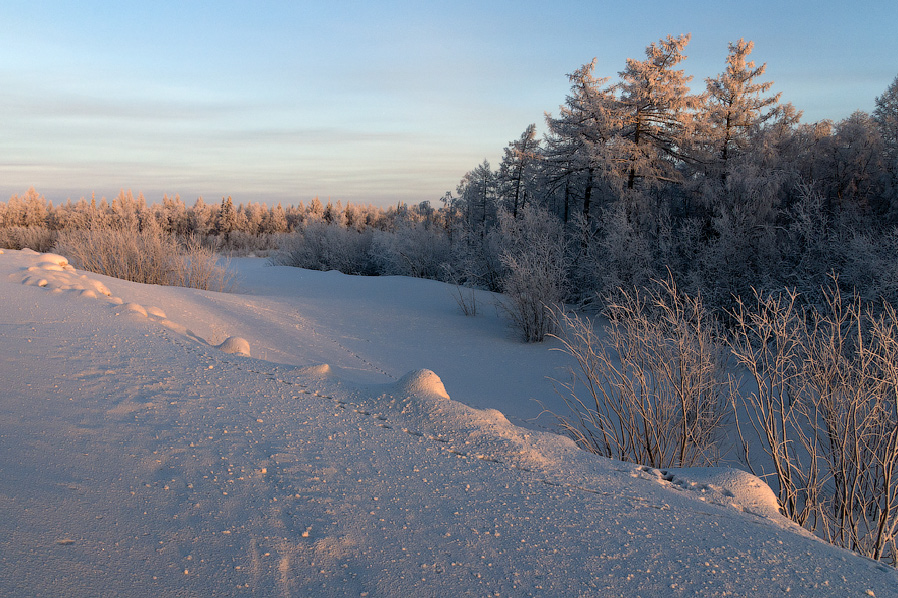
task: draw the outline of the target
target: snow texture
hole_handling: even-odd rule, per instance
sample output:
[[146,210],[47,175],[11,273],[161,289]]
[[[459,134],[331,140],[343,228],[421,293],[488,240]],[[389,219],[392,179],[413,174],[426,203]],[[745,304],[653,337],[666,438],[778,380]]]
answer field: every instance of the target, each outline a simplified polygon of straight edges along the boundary
[[755,476],[727,468],[660,470],[594,457],[534,419],[527,391],[550,402],[551,384],[535,377],[564,364],[550,345],[522,347],[496,316],[459,316],[445,284],[401,278],[360,279],[238,261],[245,295],[133,284],[73,270],[61,256],[8,250],[0,256],[0,418],[0,596],[898,596],[898,576],[893,569],[823,543],[781,517],[771,490]]

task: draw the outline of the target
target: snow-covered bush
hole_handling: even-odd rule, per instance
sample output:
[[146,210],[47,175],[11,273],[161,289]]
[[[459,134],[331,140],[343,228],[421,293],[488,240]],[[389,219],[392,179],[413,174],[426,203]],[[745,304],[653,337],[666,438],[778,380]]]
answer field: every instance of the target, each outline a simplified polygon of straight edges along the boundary
[[372,240],[371,232],[367,229],[361,232],[335,224],[329,224],[323,221],[307,222],[302,230],[298,230],[284,242],[282,247],[271,259],[274,264],[325,271],[336,270],[348,274],[376,274],[369,256]]
[[660,283],[645,293],[621,291],[616,301],[610,301],[605,311],[609,322],[601,333],[592,320],[558,310],[553,312],[563,350],[576,360],[577,368],[571,370],[571,382],[559,382],[571,411],[571,416],[556,415],[563,430],[584,449],[608,457],[657,467],[685,467],[717,463],[720,452],[720,433],[728,413],[733,384],[726,372],[727,353],[719,338],[719,328],[700,300],[681,293],[671,279]]
[[229,290],[232,284],[232,277],[225,268],[219,265],[213,252],[195,241],[189,241],[185,247],[181,246],[174,237],[158,229],[146,229],[141,231],[106,228],[91,228],[60,231],[54,251],[66,256],[76,268],[127,280],[147,284],[182,286],[206,290],[223,291]]
[[545,210],[527,206],[517,220],[508,212],[500,213],[500,232],[502,244],[500,259],[505,271],[501,278],[501,287],[505,297],[502,306],[526,342],[541,342],[546,335],[554,331],[554,324],[549,307],[562,303],[566,297],[568,284],[563,227],[559,221]]
[[287,233],[263,233],[253,234],[237,230],[231,232],[227,237],[208,235],[203,238],[203,244],[208,247],[214,247],[217,253],[234,257],[243,256],[266,257],[278,251],[291,236]]
[[494,292],[501,292],[501,274],[504,268],[501,262],[500,235],[496,229],[487,233],[483,230],[475,231],[459,226],[450,231],[451,239],[448,267],[444,269],[443,280],[470,287],[484,289]]
[[21,249],[28,248],[40,252],[47,252],[51,250],[55,242],[56,235],[53,231],[47,228],[39,226],[14,226],[6,228],[0,228],[0,248],[9,249]]
[[450,260],[450,249],[448,237],[443,229],[427,225],[423,222],[411,222],[405,221],[392,231],[374,230],[370,253],[373,264],[378,273],[384,275],[398,275],[422,278],[438,279],[444,271],[442,265]]
[[898,228],[876,236],[868,233],[854,233],[846,242],[838,244],[843,253],[841,275],[838,280],[844,288],[855,289],[864,301],[870,303],[883,303],[891,305],[898,305],[898,249]]
[[220,263],[214,250],[201,242],[198,238],[191,236],[178,249],[179,257],[174,262],[175,268],[171,275],[169,285],[217,291],[230,291],[235,287],[234,277],[228,268],[228,260],[224,257],[224,262]]
[[619,288],[642,288],[648,285],[654,276],[659,275],[654,271],[657,266],[654,259],[651,239],[641,231],[628,212],[624,202],[618,202],[606,208],[601,215],[597,238],[589,242],[595,245],[591,251],[595,282],[594,292],[605,294],[612,293]]

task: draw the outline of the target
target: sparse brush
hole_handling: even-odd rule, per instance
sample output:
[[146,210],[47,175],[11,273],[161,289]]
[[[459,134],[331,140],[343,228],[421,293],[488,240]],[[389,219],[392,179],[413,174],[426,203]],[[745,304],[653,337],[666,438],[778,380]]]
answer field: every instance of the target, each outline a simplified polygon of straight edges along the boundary
[[28,248],[40,252],[47,252],[51,250],[55,243],[56,235],[53,231],[45,227],[31,226],[11,226],[13,227],[0,228],[0,248],[17,250]]
[[456,301],[465,316],[477,316],[477,310],[476,293],[475,289],[456,284],[451,291],[453,297]]
[[226,269],[218,265],[214,253],[194,240],[188,241],[187,246],[182,248],[174,237],[159,230],[147,230],[139,231],[108,228],[65,230],[58,235],[55,251],[66,256],[75,267],[93,272],[138,283],[190,287],[204,290],[225,291],[231,289],[233,276]]
[[563,430],[584,449],[608,457],[658,467],[683,467],[714,464],[718,461],[720,435],[727,416],[733,386],[726,372],[726,351],[719,342],[716,324],[698,299],[681,294],[670,279],[645,295],[625,292],[605,310],[609,320],[603,334],[596,332],[593,321],[555,309],[552,314],[564,352],[575,358],[577,369],[571,369],[572,382],[558,383],[567,396],[563,397],[573,413],[570,417],[556,415]]
[[785,515],[831,542],[877,560],[887,559],[896,564],[895,540],[898,533],[898,315],[888,303],[875,312],[857,297],[844,298],[835,279],[823,291],[824,300],[819,310],[799,310],[796,294],[757,294],[755,308],[749,309],[741,302],[734,316],[739,325],[732,350],[755,381],[755,391],[743,397],[747,421],[742,421],[739,429],[753,432],[765,455],[762,461],[745,452],[748,465],[771,462],[781,505]]

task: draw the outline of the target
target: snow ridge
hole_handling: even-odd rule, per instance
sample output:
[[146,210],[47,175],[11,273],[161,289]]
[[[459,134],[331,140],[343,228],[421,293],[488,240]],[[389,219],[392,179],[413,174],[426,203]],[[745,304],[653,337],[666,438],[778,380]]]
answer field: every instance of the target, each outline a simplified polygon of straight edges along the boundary
[[[154,306],[145,306],[135,302],[126,302],[121,298],[114,296],[104,284],[86,274],[78,274],[64,256],[50,253],[38,253],[26,248],[22,253],[34,257],[36,263],[21,268],[19,272],[10,274],[9,278],[24,285],[45,288],[54,294],[67,293],[90,299],[102,299],[112,305],[118,315],[152,319],[174,331],[206,344],[210,344],[182,325],[167,319],[164,310]],[[225,341],[215,346],[225,353],[249,357],[251,352],[249,342],[240,337],[228,337]]]

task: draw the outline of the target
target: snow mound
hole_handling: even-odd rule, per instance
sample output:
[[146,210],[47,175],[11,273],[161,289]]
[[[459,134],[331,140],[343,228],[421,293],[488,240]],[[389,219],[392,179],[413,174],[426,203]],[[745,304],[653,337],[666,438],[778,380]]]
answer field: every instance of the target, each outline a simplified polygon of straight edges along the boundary
[[[22,268],[18,274],[11,274],[9,278],[16,279],[23,285],[43,287],[53,292],[73,291],[82,296],[91,297],[102,295],[107,296],[111,295],[110,291],[101,282],[92,279],[85,275],[78,275],[65,257],[54,254],[41,254],[23,251],[22,254],[37,256],[36,260],[32,264]],[[90,291],[93,295],[83,292]]]
[[[18,271],[9,274],[8,279],[26,286],[35,286],[44,288],[55,294],[70,292],[75,296],[87,299],[103,299],[113,306],[116,314],[149,318],[177,333],[207,345],[211,344],[191,331],[184,325],[169,320],[163,310],[154,306],[145,306],[139,303],[127,301],[112,295],[111,291],[100,281],[86,274],[81,274],[72,267],[64,256],[51,253],[41,253],[31,250],[16,251],[17,257],[22,257]],[[226,353],[250,356],[249,342],[239,337],[230,337],[217,347]]]
[[387,419],[416,435],[437,438],[450,450],[457,454],[492,462],[504,463],[522,469],[548,471],[554,470],[561,459],[571,455],[583,453],[569,439],[552,434],[524,429],[513,424],[497,409],[477,409],[451,399],[440,377],[430,369],[411,371],[395,383],[369,390],[374,402],[363,405],[374,412],[389,412]]
[[160,324],[179,334],[186,336],[191,336],[192,334],[186,327],[176,322],[166,319],[161,319],[157,321]]
[[41,261],[38,265],[47,263],[62,267],[69,264],[68,260],[63,256],[57,254],[49,253],[45,253],[41,255]]
[[250,346],[247,340],[240,337],[229,337],[217,347],[225,353],[240,355],[248,357],[250,356]]
[[703,467],[701,468],[679,468],[654,471],[675,486],[700,493],[702,500],[732,507],[745,512],[772,519],[782,519],[776,495],[768,485],[756,476],[744,471],[722,467]]
[[318,378],[326,378],[333,374],[333,368],[327,364],[318,364],[320,365],[309,366],[297,369],[295,373],[299,376]]
[[148,317],[147,311],[142,305],[132,302],[124,303],[117,308],[117,313],[121,314],[126,313],[132,313],[144,317]]
[[427,397],[449,399],[449,396],[440,377],[432,371],[427,369],[421,369],[410,372],[401,378],[396,385],[396,390],[401,393],[421,397]]

